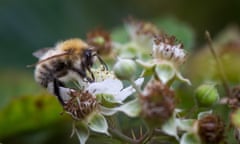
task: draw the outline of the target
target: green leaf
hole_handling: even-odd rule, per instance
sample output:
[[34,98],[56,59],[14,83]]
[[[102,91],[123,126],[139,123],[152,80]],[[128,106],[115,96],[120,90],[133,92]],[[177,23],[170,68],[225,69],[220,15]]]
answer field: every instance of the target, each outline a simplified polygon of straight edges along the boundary
[[7,105],[10,102],[17,97],[19,97],[28,94],[42,93],[43,92],[41,87],[34,81],[32,73],[28,73],[25,71],[24,71],[17,69],[1,69],[0,74],[0,80],[1,80],[0,84],[1,96],[0,105],[0,109]]
[[156,25],[162,30],[163,30],[169,34],[172,35],[176,36],[177,39],[182,42],[186,50],[191,51],[195,43],[195,34],[192,28],[188,25],[187,24],[180,21],[172,17],[168,17],[160,19],[159,19],[155,21]]
[[158,64],[157,66],[156,64],[155,71],[155,72],[157,76],[162,82],[166,84],[167,83],[172,80],[175,76],[175,71],[174,67],[170,64]]
[[90,129],[96,132],[108,134],[106,135],[109,135],[108,130],[108,125],[106,120],[104,116],[98,113],[95,113],[89,117],[88,121],[88,125]]
[[56,97],[49,95],[42,95],[40,96],[23,96],[12,100],[10,104],[0,110],[0,137],[8,136],[26,131],[29,131],[44,127],[49,125],[60,120],[61,120],[60,112],[62,112],[62,109],[56,98]]
[[193,133],[186,133],[184,134],[183,134],[182,138],[181,136],[180,144],[201,144],[201,142],[198,136]]
[[77,124],[77,125],[74,129],[74,131],[76,134],[80,143],[81,144],[85,144],[89,137],[89,130],[87,126],[86,125],[86,124],[80,122],[78,123]]

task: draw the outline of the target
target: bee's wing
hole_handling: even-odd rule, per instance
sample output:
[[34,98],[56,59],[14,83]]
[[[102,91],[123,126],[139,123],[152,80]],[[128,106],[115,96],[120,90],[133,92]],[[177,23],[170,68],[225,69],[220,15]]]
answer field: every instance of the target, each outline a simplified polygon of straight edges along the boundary
[[51,49],[53,48],[44,48],[39,50],[38,50],[32,53],[32,55],[36,57],[37,58],[38,58],[42,57],[45,53]]

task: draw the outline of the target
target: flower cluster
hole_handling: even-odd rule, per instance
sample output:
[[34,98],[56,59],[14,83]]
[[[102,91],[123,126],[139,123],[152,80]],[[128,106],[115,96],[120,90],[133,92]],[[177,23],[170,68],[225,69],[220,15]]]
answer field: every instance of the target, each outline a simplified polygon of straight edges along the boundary
[[[94,75],[94,82],[88,82],[85,81],[77,82],[78,88],[64,88],[63,98],[66,102],[63,107],[66,114],[70,115],[73,119],[73,134],[76,134],[81,144],[86,143],[92,131],[110,136],[118,138],[127,143],[149,143],[153,137],[160,138],[162,135],[172,137],[181,144],[185,144],[194,143],[198,144],[203,143],[218,143],[222,141],[224,136],[224,126],[220,118],[208,112],[199,112],[198,118],[193,117],[189,118],[187,115],[181,114],[186,112],[177,108],[178,104],[177,96],[175,81],[186,83],[191,86],[191,82],[188,79],[183,77],[180,68],[187,59],[187,53],[183,48],[183,44],[177,40],[176,36],[171,36],[163,32],[151,23],[132,19],[128,19],[125,23],[127,32],[130,39],[126,42],[121,43],[112,39],[111,34],[103,30],[95,30],[87,34],[87,42],[99,55],[111,55],[107,62],[109,69],[107,69],[97,63],[91,68],[89,68],[87,75]],[[119,131],[112,123],[118,123],[118,121],[112,122],[120,111],[130,118],[133,117],[140,119],[144,119],[144,124],[146,128],[145,134],[141,131],[138,139],[132,131],[133,139]],[[195,93],[196,107],[210,108],[218,102],[219,98],[218,92],[214,84],[206,84],[199,87]],[[234,91],[237,98],[239,98],[239,88],[238,91]],[[207,116],[202,116],[207,113]]]

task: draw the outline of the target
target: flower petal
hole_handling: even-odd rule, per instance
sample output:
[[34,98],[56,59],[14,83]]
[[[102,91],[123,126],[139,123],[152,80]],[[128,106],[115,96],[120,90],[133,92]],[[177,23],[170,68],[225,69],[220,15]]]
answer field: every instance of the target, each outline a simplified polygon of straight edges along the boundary
[[86,90],[91,93],[95,95],[98,94],[107,94],[114,95],[118,92],[123,88],[123,85],[121,81],[117,79],[113,79],[109,78],[107,79],[103,80],[105,81],[91,83],[87,88]]
[[[131,86],[128,87],[122,90],[117,94],[116,93],[115,99],[116,101],[121,103],[123,101],[129,96],[133,94],[136,90]],[[140,78],[136,80],[135,83],[139,88],[143,83],[144,81],[144,78]]]

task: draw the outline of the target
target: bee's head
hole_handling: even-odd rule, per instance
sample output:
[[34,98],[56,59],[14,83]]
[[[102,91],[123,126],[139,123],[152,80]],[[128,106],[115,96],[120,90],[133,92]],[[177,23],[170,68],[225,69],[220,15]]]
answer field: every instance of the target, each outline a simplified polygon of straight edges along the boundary
[[82,62],[85,66],[92,67],[93,63],[94,63],[95,59],[98,59],[101,64],[107,69],[108,69],[107,66],[100,56],[98,54],[95,50],[94,52],[94,49],[90,47],[90,48],[84,50],[82,56]]
[[81,61],[83,62],[81,62],[84,67],[92,67],[94,59],[92,58],[94,58],[93,51],[90,49],[84,49],[81,58],[82,56],[82,60]]

